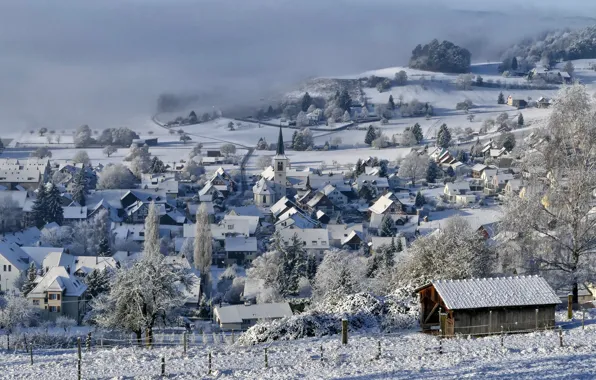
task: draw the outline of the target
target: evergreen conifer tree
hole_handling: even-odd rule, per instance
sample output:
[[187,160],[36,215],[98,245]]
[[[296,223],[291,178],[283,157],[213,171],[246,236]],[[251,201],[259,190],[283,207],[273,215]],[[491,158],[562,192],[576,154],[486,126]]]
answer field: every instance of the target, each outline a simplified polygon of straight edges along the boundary
[[396,252],[395,238],[393,236],[391,243],[391,245],[384,250],[383,260],[384,262],[384,266],[387,268],[392,268],[394,265],[395,252]]
[[275,113],[273,108],[270,104],[269,107],[267,111],[267,116],[271,116],[270,117],[274,115],[274,113]]
[[292,137],[292,149],[296,149],[296,142],[298,138],[298,131],[296,130],[294,130]]
[[317,260],[314,254],[308,254],[307,259],[306,266],[306,270],[307,278],[312,281],[315,277],[318,265]]
[[430,183],[434,183],[436,180],[438,176],[439,170],[438,166],[434,160],[430,160],[429,163],[426,174],[426,181]]
[[86,206],[86,199],[85,195],[87,190],[85,174],[85,170],[84,168],[75,174],[73,186],[72,196],[72,200],[77,203],[81,206]]
[[513,57],[512,60],[511,65],[511,69],[513,70],[517,70],[518,68],[518,62],[516,57]]
[[46,198],[46,211],[47,209],[46,218],[46,223],[50,223],[54,222],[58,224],[58,225],[62,225],[64,218],[63,212],[63,208],[61,202],[61,195],[58,187],[54,185],[49,185],[51,186]]
[[385,215],[384,215],[381,222],[380,231],[380,235],[384,237],[394,236],[393,230],[393,227],[394,223],[392,218],[387,214]]
[[451,134],[446,124],[441,125],[441,126],[437,136],[437,145],[440,147],[444,148],[448,148],[450,144],[451,140]]
[[395,105],[394,100],[392,95],[389,96],[388,104],[388,108],[392,110],[394,110],[395,109]]
[[307,273],[307,261],[303,243],[295,233],[288,244],[288,242],[283,242],[283,247],[281,253],[281,267],[279,271],[280,277],[278,281],[281,294],[285,296],[294,295],[298,294],[299,288],[299,281],[301,277],[306,277]]
[[373,141],[377,138],[377,134],[373,126],[371,125],[369,125],[365,138],[364,142],[368,145],[371,145]]
[[424,196],[422,195],[420,191],[418,191],[416,195],[415,202],[415,206],[418,208],[420,208],[426,203],[425,200]]
[[41,183],[38,189],[37,195],[32,207],[32,221],[35,226],[40,229],[46,224],[47,216],[46,217],[47,209],[47,194],[45,184]]
[[517,123],[519,127],[525,126],[524,125],[524,118],[522,113],[520,113],[518,117],[518,119]]
[[31,262],[28,269],[27,269],[25,281],[21,290],[23,297],[25,297],[34,289],[37,284],[35,280],[37,276],[37,269],[34,262]]
[[505,104],[505,100],[504,96],[502,92],[500,92],[498,98],[498,104]]
[[164,173],[166,170],[164,163],[156,156],[154,156],[151,161],[150,170],[149,168],[149,173],[155,174]]
[[309,94],[307,91],[302,98],[301,107],[302,111],[306,112],[311,104],[312,104],[312,99]]
[[423,140],[423,133],[421,127],[417,122],[412,128],[411,130],[414,135],[418,144],[419,143]]

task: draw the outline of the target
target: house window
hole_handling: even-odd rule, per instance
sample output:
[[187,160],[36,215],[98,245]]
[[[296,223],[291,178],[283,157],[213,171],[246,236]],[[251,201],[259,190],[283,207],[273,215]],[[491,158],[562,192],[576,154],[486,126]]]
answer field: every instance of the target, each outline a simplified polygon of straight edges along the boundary
[[234,229],[234,225],[229,225],[227,226],[228,230],[233,230]]
[[327,245],[327,242],[326,241],[322,241],[321,244],[322,245]]
[[266,197],[267,196],[263,195],[262,200],[263,204],[264,203],[268,202],[266,201]]
[[280,161],[279,163],[278,161],[277,167],[278,171],[283,171],[284,169],[283,164],[284,163]]
[[13,266],[9,265],[8,266],[8,271],[11,272],[11,267]]
[[312,241],[312,245],[315,246],[317,245],[317,241]]
[[60,306],[50,306],[49,308],[49,312],[53,312],[60,313],[61,309]]
[[60,300],[60,294],[50,293],[49,295],[49,299],[52,300]]
[[33,300],[33,305],[39,306],[40,305],[40,301],[38,300]]
[[3,271],[6,272],[7,270],[7,265],[3,265]]

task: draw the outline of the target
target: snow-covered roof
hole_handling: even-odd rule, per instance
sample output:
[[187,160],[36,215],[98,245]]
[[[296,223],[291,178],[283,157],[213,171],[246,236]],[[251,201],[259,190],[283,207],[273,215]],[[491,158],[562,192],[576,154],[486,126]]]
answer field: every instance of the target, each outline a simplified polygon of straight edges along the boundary
[[0,257],[4,257],[5,260],[9,262],[12,266],[21,271],[25,270],[29,265],[29,261],[30,259],[26,252],[22,250],[19,246],[13,243],[0,243]]
[[480,172],[486,169],[487,167],[487,165],[481,164],[477,164],[472,167],[472,171],[479,172]]
[[272,303],[252,305],[247,306],[243,305],[236,305],[220,307],[216,307],[214,311],[220,323],[241,323],[248,320],[269,319],[288,317],[292,316],[293,314],[288,303]]
[[248,230],[249,234],[254,235],[259,225],[259,216],[241,216],[228,214],[224,216],[223,222],[224,222],[228,225],[234,225],[240,223],[248,223]]
[[71,206],[67,206],[69,207],[63,207],[63,211],[64,219],[67,220],[77,220],[86,219],[87,217],[87,207]]
[[320,192],[318,192],[314,197],[307,202],[307,206],[311,208],[317,207],[317,206],[326,196],[324,193]]
[[505,307],[547,305],[552,305],[561,303],[559,298],[544,278],[537,276],[520,276],[516,277],[487,278],[463,280],[445,280],[433,281],[417,291],[432,285],[436,290],[449,310]]
[[267,184],[267,181],[263,178],[261,178],[253,187],[253,193],[259,195],[271,195],[272,193]]
[[81,273],[88,274],[95,270],[114,269],[116,268],[116,260],[112,257],[88,256],[75,256],[74,258],[75,272],[79,272]]
[[277,217],[282,213],[288,208],[296,205],[286,197],[284,196],[272,206],[271,205],[270,210],[275,218],[276,217]]
[[263,291],[265,287],[265,279],[256,279],[248,277],[245,279],[245,283],[243,293],[243,299],[255,299],[259,293]]
[[264,214],[262,210],[258,207],[254,205],[248,205],[246,206],[242,206],[234,207],[228,214],[232,215],[243,216],[250,216],[262,218],[264,217]]
[[330,239],[342,241],[348,237],[353,230],[358,232],[363,233],[363,226],[361,222],[357,224],[331,224],[327,225],[327,229],[329,232]]
[[272,181],[275,177],[275,172],[273,166],[269,166],[260,173],[261,177],[267,180],[268,180]]
[[328,184],[320,190],[320,192],[327,196],[331,194],[336,189],[334,185]]
[[458,191],[458,192],[462,190],[466,191],[470,191],[470,186],[469,182],[463,181],[459,181],[461,182],[452,182],[454,183],[448,182],[446,184],[446,192]]
[[257,252],[257,241],[256,237],[226,237],[224,242],[225,252]]
[[66,268],[62,266],[58,266],[49,269],[37,285],[27,296],[29,298],[37,298],[45,296],[45,292],[50,291],[63,292],[64,296],[78,297],[84,293],[87,287],[82,281],[67,272]]
[[[395,201],[389,198],[387,194],[382,196],[371,206],[367,209],[370,211],[374,214],[382,214],[393,205],[395,204]],[[388,193],[391,194],[393,193]]]
[[362,188],[361,187],[364,183],[368,183],[375,187],[380,188],[389,188],[389,186],[387,178],[383,177],[370,176],[364,175],[360,175],[357,179],[358,188]]
[[27,246],[20,247],[30,258],[38,267],[42,267],[45,258],[52,252],[56,252],[60,253],[64,252],[64,248],[49,247]]
[[288,241],[296,234],[299,239],[305,243],[304,248],[307,249],[329,249],[330,246],[329,241],[329,234],[327,229],[302,229],[296,228],[292,229],[288,228],[280,231],[280,235],[283,240]]
[[[276,228],[287,227],[292,226],[292,228],[311,228],[316,227],[318,223],[311,219],[310,217],[305,215],[294,207],[292,207],[279,217],[278,221],[275,224]],[[289,223],[288,219],[293,220]]]
[[31,227],[25,230],[13,233],[8,233],[0,236],[0,242],[7,243],[12,243],[16,244],[20,246],[27,245],[32,245],[38,242],[41,234],[40,230],[36,227]]
[[25,202],[27,198],[27,192],[19,191],[0,191],[0,201],[9,200],[9,199],[15,202],[18,206],[18,208],[23,208],[25,204]]

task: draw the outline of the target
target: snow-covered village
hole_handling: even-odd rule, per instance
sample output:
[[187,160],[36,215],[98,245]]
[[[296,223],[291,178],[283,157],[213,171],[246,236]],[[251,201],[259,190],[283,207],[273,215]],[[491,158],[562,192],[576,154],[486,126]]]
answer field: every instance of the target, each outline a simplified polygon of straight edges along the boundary
[[[8,123],[0,117],[0,379],[210,379],[273,379],[596,378],[596,26],[596,21],[574,16],[561,23],[545,16],[548,23],[506,39],[494,51],[440,29],[401,42],[408,54],[383,67],[384,59],[323,70],[306,65],[314,73],[272,95],[258,93],[240,106],[215,94],[235,91],[216,86],[195,96],[187,77],[179,93],[162,89],[162,83],[138,91],[153,94],[150,107],[127,115],[114,105],[114,121],[87,116],[82,87],[95,86],[105,103],[137,96],[134,91],[106,96],[103,83],[88,81],[84,53],[63,67],[52,66],[52,76],[73,72],[74,80],[64,84],[69,103],[68,118],[61,118],[64,94],[31,90],[30,109],[12,112],[23,93],[6,98]],[[192,5],[157,1],[139,6],[139,18],[178,16],[178,22],[161,25],[184,34]],[[86,20],[119,18],[108,5],[80,5],[80,21],[64,16],[64,30],[82,27]],[[8,87],[57,82],[37,73],[38,79],[11,79]],[[115,80],[135,84],[136,68],[126,68]],[[148,58],[147,70],[158,75],[162,61]],[[250,3],[236,21],[254,16]],[[122,45],[137,44],[137,37],[123,36]],[[102,48],[98,35],[80,32]],[[17,6],[13,17],[28,10],[26,5]]]

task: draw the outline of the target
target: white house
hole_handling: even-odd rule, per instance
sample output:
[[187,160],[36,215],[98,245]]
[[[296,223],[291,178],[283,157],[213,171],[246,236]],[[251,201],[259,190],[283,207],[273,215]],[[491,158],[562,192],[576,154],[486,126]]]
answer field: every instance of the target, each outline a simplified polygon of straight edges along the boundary
[[258,253],[257,237],[245,237],[241,236],[239,237],[226,237],[224,241],[224,249],[226,253],[226,265],[230,265],[234,264],[243,265],[255,259]]
[[5,243],[1,242],[0,245],[0,290],[5,291],[20,291],[14,284],[15,280],[24,272],[29,268],[30,258],[17,244]]
[[382,196],[380,196],[374,204],[367,209],[373,214],[383,215],[388,214],[400,214],[403,210],[401,202],[391,193],[387,193]]
[[303,243],[304,247],[307,251],[319,254],[330,248],[329,233],[327,229],[300,229],[297,228],[293,229],[285,229],[280,231],[280,235],[282,239],[289,242],[295,234]]
[[467,204],[475,202],[476,198],[474,194],[470,194],[470,186],[468,182],[462,181],[461,182],[447,183],[446,184],[444,189],[444,193],[446,200],[452,203],[463,204]]
[[273,320],[292,316],[293,314],[289,305],[286,301],[285,303],[280,303],[260,304],[245,306],[247,305],[236,305],[220,307],[215,307],[213,315],[214,321],[219,325],[222,330],[229,331],[233,330],[240,331],[245,330],[257,323],[260,320]]

